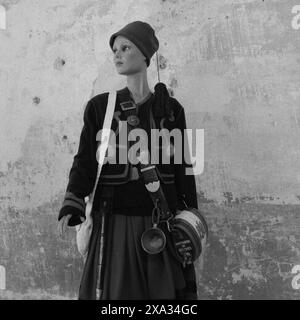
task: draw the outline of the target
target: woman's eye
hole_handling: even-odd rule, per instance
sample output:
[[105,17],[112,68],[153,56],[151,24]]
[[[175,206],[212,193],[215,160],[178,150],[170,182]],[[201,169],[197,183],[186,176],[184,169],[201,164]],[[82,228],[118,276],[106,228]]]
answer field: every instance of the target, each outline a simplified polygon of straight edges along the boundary
[[[123,52],[130,49],[130,47],[126,45],[127,46],[122,46],[121,49]],[[112,50],[114,54],[117,52],[117,49],[114,49]]]

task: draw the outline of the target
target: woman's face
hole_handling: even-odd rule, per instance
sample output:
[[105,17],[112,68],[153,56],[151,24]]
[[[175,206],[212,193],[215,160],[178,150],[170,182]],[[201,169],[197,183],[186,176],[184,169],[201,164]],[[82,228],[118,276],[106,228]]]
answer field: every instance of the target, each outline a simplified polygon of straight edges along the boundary
[[117,36],[115,40],[113,45],[114,61],[118,73],[124,75],[128,75],[137,73],[142,71],[147,68],[145,57],[135,44],[128,39],[122,36]]

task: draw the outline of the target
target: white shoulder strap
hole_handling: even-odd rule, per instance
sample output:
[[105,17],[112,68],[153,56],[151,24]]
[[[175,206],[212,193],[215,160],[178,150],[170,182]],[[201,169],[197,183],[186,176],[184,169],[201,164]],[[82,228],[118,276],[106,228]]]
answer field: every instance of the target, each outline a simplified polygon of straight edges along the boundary
[[98,166],[96,179],[95,184],[93,190],[89,196],[88,203],[87,201],[86,208],[86,216],[90,215],[92,207],[94,197],[95,193],[98,183],[105,157],[108,146],[110,135],[111,125],[114,112],[117,94],[116,91],[109,92],[107,107],[104,121],[102,130],[101,131],[101,139],[98,145],[96,156],[98,161]]
[[114,112],[116,100],[116,96],[117,96],[115,91],[109,93],[107,107],[104,121],[102,130],[101,131],[101,139],[98,145],[96,156],[98,161],[98,168],[97,177],[100,176],[101,167],[102,167],[107,149],[108,147],[110,135],[111,125]]

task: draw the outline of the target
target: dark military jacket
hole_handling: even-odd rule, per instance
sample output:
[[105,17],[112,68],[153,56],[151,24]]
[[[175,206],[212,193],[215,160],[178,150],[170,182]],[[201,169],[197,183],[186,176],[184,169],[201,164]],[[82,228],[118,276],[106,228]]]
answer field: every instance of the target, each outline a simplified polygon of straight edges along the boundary
[[[65,215],[70,214],[72,215],[68,225],[73,226],[81,223],[79,216],[85,217],[85,203],[84,198],[92,192],[95,182],[98,164],[96,154],[98,143],[96,139],[97,134],[103,125],[108,99],[108,92],[97,95],[88,101],[85,109],[83,118],[84,124],[81,132],[78,151],[74,158],[72,166],[69,174],[69,180],[63,204],[60,210],[58,219]],[[185,162],[184,156],[182,154],[182,164],[177,164],[171,159],[170,164],[166,164],[160,163],[156,164],[157,169],[157,173],[160,179],[162,187],[169,204],[173,208],[182,206],[181,198],[184,197],[186,204],[191,207],[198,208],[196,190],[195,177],[192,175],[186,175],[185,169],[192,166]],[[154,98],[154,94],[149,99],[144,121],[144,127],[148,134],[149,150],[151,142],[150,134],[150,130],[154,128],[171,130],[177,128],[182,132],[182,137],[185,137],[184,131],[186,124],[184,108],[181,105],[175,98],[171,97],[169,101],[172,111],[171,115],[158,118],[153,115],[151,102]],[[101,195],[101,186],[110,185],[118,186],[122,185],[127,186],[133,178],[132,174],[134,166],[128,162],[121,164],[115,164],[107,163],[103,165],[98,185],[94,199],[93,209],[97,209]],[[117,135],[120,130],[119,123],[126,120],[120,103],[132,100],[129,89],[126,87],[117,92],[117,97],[112,124],[112,129]],[[119,154],[121,145],[117,142],[117,155]],[[161,151],[165,151],[163,146],[158,146]],[[182,139],[182,151],[184,147],[184,139]]]

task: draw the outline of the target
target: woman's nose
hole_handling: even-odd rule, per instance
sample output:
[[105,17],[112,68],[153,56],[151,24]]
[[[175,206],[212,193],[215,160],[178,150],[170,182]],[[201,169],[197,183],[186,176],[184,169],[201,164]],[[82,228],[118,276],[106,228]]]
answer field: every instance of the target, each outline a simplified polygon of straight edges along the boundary
[[115,50],[114,57],[115,55],[115,59],[116,58],[120,57],[120,50]]

